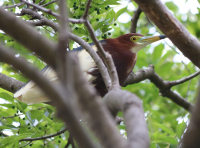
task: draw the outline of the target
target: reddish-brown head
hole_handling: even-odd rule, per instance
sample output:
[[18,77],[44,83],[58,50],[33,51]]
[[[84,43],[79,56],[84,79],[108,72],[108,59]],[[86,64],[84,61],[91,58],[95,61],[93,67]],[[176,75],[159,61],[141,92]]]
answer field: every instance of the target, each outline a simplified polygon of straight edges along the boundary
[[124,50],[125,49],[130,50],[134,53],[136,53],[143,48],[152,43],[165,38],[165,36],[163,35],[150,37],[144,36],[140,34],[134,33],[130,33],[122,35],[115,39],[114,39],[117,47],[118,46],[122,46]]

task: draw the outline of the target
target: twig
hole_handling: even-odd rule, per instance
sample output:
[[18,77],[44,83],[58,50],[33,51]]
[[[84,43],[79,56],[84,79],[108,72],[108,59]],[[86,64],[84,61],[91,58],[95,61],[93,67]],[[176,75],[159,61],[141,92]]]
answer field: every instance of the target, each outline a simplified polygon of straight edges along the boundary
[[34,138],[26,138],[19,140],[22,141],[29,141],[42,140],[53,137],[57,136],[63,133],[69,129],[67,127],[62,130],[57,132],[57,133],[45,136]]
[[10,6],[6,6],[0,8],[6,9],[9,9],[10,8],[22,6],[24,3],[24,2],[20,3]]
[[155,73],[153,65],[151,65],[146,69],[141,70],[134,74],[129,75],[129,76],[125,82],[124,82],[123,86],[128,86],[126,85],[137,83],[143,80],[148,79],[153,83],[155,84],[158,89],[159,87],[160,94],[164,97],[168,97],[170,99],[178,105],[182,107],[191,113],[192,113],[194,109],[194,105],[189,102],[178,94],[174,92],[170,89],[171,87],[169,85],[170,81],[165,81],[159,76]]
[[24,0],[21,1],[23,2],[38,9],[51,15],[54,16],[59,19],[60,17],[60,15],[56,13],[49,9],[47,9],[41,6],[36,4],[30,3]]
[[[51,28],[55,30],[56,31],[54,32],[59,31],[60,28],[58,24],[54,23],[54,22],[49,20],[38,13],[33,11],[29,9],[23,9],[21,12],[22,16],[23,15],[27,14],[36,18],[40,20],[41,22],[40,23],[44,25],[50,26]],[[37,26],[37,23],[31,22],[27,22],[32,25],[36,24]]]
[[[107,67],[110,77],[110,78],[107,78],[103,80],[106,80],[107,79],[107,81],[104,81],[105,84],[108,90],[114,89],[118,89],[120,88],[119,81],[115,66],[114,65],[113,60],[110,54],[104,51],[103,47],[102,46],[97,39],[94,33],[94,31],[91,25],[87,19],[88,12],[90,7],[90,4],[92,0],[88,0],[87,4],[86,5],[86,9],[83,16],[81,17],[86,20],[84,23],[87,28],[89,33],[90,33],[91,38],[95,44],[101,56],[101,57],[105,63],[105,64]],[[110,79],[112,80],[110,81],[109,79]]]
[[50,2],[45,4],[41,5],[43,7],[47,6],[51,4],[59,1],[60,0],[54,0]]
[[142,11],[141,10],[139,6],[134,13],[134,14],[131,20],[131,25],[130,32],[132,33],[136,33],[137,23],[139,18]]
[[33,21],[26,21],[27,23],[33,26],[43,26],[47,24],[43,21],[43,19],[40,20],[35,22]]
[[32,143],[32,141],[29,142],[19,148],[27,147],[26,146]]
[[43,0],[39,2],[38,5],[42,5],[43,2],[45,2],[45,0]]
[[[104,82],[108,82],[109,80],[110,79],[106,79],[110,77],[109,76],[107,69],[103,63],[102,60],[97,54],[91,47],[91,46],[88,45],[87,42],[86,42],[81,38],[69,32],[68,33],[69,37],[72,41],[73,40],[82,46],[91,56],[94,60],[97,66],[101,73],[102,77],[104,81]],[[51,27],[56,31],[59,31],[60,29],[59,25],[53,22],[42,16],[36,12],[34,12],[28,9],[23,9],[22,12],[22,14],[25,14],[32,15],[41,20],[44,24],[45,25],[47,25]],[[33,25],[38,23],[31,23]]]
[[24,115],[22,114],[16,114],[16,116],[12,116],[2,117],[1,116],[0,121],[3,119],[7,119],[16,117],[20,115]]
[[9,136],[1,131],[0,130],[0,134],[4,136],[5,137],[9,137]]
[[88,14],[89,14],[90,4],[92,0],[88,0],[86,6],[86,8],[82,17],[84,20],[87,20]]
[[195,77],[199,75],[200,73],[200,71],[196,72],[195,73],[190,75],[190,76],[183,78],[179,80],[174,81],[170,81],[169,84],[170,87],[181,84],[189,80],[190,80]]
[[65,146],[64,148],[68,148],[71,143],[72,147],[73,148],[75,148],[75,146],[72,135],[70,133],[69,139],[68,137],[68,142]]
[[[47,9],[43,7],[36,4],[30,3],[26,1],[22,0],[23,2],[32,6],[38,9],[39,10],[43,11],[44,12],[56,17],[58,19],[60,19],[60,15],[57,13],[56,13],[49,9]],[[84,20],[82,19],[76,19],[68,18],[68,21],[72,23],[84,23]]]

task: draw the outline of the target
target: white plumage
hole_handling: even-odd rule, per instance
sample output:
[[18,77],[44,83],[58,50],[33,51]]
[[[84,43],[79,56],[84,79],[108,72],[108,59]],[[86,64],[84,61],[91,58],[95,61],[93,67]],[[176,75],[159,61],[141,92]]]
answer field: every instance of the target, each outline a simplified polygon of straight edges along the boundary
[[[28,82],[23,86],[14,94],[14,98],[16,98],[21,101],[29,105],[39,103],[45,102],[49,102],[50,101],[49,99],[35,83],[31,80]],[[86,72],[89,71],[94,68],[96,64],[89,54],[84,49],[80,48],[80,49],[73,51],[76,52],[79,59],[80,66],[84,74],[89,82],[92,78],[93,77]],[[51,67],[47,66],[41,71],[44,76],[49,79],[49,81],[53,82],[54,83],[58,82],[58,78],[55,72]],[[96,49],[96,48],[93,44],[92,46],[95,51]]]

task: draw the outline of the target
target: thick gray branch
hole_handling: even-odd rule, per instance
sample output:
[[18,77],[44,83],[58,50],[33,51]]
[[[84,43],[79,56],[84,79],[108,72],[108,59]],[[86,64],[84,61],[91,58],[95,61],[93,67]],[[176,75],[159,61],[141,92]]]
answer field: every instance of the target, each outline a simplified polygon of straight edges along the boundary
[[163,3],[161,0],[135,0],[135,1],[140,7],[143,12],[147,15],[150,20],[154,22],[157,27],[176,45],[183,54],[193,62],[196,66],[200,68],[200,44],[198,40],[188,32],[188,31],[174,16],[170,11]]
[[186,131],[183,136],[183,139],[181,144],[181,148],[199,148],[200,146],[200,141],[199,143],[200,135],[200,127],[199,129],[200,118],[199,114],[200,110],[200,92],[199,90],[196,104],[194,111],[190,120],[189,126],[188,127]]
[[190,75],[190,76],[183,78],[179,80],[169,82],[170,87],[181,84],[189,80],[190,80],[195,77],[199,75],[200,73],[200,71],[196,72],[195,73]]
[[63,113],[58,115],[59,118],[63,119],[68,126],[70,131],[74,136],[76,140],[80,143],[82,147],[89,148],[93,148],[95,147],[93,143],[90,139],[88,135],[83,127],[80,123],[78,118],[72,108],[74,106],[67,97],[67,93],[66,92],[60,84],[59,81],[57,85],[53,85],[50,81],[46,80],[48,79],[42,75],[41,74],[37,69],[32,66],[26,61],[25,60],[20,58],[16,58],[14,53],[12,53],[10,49],[6,49],[5,47],[1,46],[0,47],[0,59],[5,62],[11,65],[25,74],[28,78],[33,80],[49,98],[53,101],[53,105],[55,105],[59,113]]
[[22,44],[29,49],[37,54],[42,57],[45,62],[52,66],[54,66],[54,61],[55,63],[54,57],[55,53],[54,55],[56,44],[52,42],[54,41],[50,41],[37,32],[37,31],[30,26],[24,23],[25,22],[17,18],[12,14],[11,13],[4,10],[5,9],[0,8],[0,19],[1,17],[0,29],[11,36],[12,37],[17,41]]
[[101,99],[96,96],[96,92],[94,90],[86,81],[80,74],[81,73],[80,69],[76,68],[75,67],[74,77],[76,77],[75,82],[76,89],[78,96],[78,100],[87,122],[89,124],[89,128],[92,130],[99,140],[102,147],[109,148],[115,148],[119,147],[121,148],[125,148],[127,145],[121,136],[118,130],[115,126],[114,118],[109,114],[109,112],[106,107],[102,102]]
[[119,110],[120,110],[123,112],[124,120],[126,126],[127,136],[129,146],[127,147],[138,148],[149,148],[149,139],[147,126],[145,120],[144,113],[142,105],[142,101],[135,95],[127,91],[119,90],[115,91],[111,91],[105,96],[104,101],[104,102],[108,107],[111,112],[114,116],[114,118]]
[[17,91],[20,87],[24,85],[24,83],[13,78],[7,76],[1,73],[0,74],[0,87],[8,91],[13,93]]

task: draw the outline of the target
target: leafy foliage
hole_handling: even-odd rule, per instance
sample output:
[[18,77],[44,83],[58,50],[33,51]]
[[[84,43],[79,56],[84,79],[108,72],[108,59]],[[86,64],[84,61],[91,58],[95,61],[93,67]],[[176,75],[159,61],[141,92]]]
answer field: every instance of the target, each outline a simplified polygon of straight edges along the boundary
[[[7,147],[11,147],[16,148],[28,145],[27,147],[42,147],[45,145],[50,148],[57,147],[63,148],[66,144],[70,134],[67,132],[57,136],[43,140],[30,141],[18,141],[25,138],[35,138],[56,133],[64,128],[64,123],[55,117],[55,110],[52,106],[45,104],[37,104],[29,106],[14,99],[12,93],[6,91],[0,88],[0,131],[12,136],[6,137],[1,134],[0,141],[0,148]],[[148,79],[139,83],[122,88],[139,95],[138,96],[142,99],[145,112],[146,121],[148,126],[151,143],[150,148],[175,148],[180,141],[189,119],[189,114],[183,109],[167,98],[159,97],[159,91]],[[134,72],[146,67],[151,64],[154,64],[156,73],[166,81],[171,81],[180,79],[194,73],[196,70],[195,66],[190,62],[184,63],[186,61],[181,60],[181,54],[177,54],[176,51],[164,42],[158,44],[156,47],[152,45],[139,52],[137,61]],[[89,19],[97,37],[100,40],[112,37],[116,37],[129,32],[131,23],[130,20],[126,23],[119,21],[120,16],[126,13],[131,18],[134,13],[132,9],[129,9],[128,5],[135,7],[138,6],[133,2],[131,2],[125,6],[116,11],[114,8],[119,6],[121,1],[111,0],[96,0],[91,3],[91,7],[89,11]],[[189,11],[185,14],[179,13],[178,8],[172,1],[166,3],[166,5],[185,26],[192,34],[199,38],[200,36],[199,22],[194,20],[200,19],[200,13],[193,14]],[[41,69],[45,66],[45,63],[32,53],[26,49],[7,35],[1,32],[0,35],[0,39],[5,45],[13,48],[18,54],[17,56],[22,56],[35,66]],[[174,86],[172,89],[192,103],[194,103],[195,94],[197,86],[198,76],[190,81],[180,85]],[[84,12],[86,4],[86,0],[69,0],[68,5],[69,13],[71,18],[80,18]],[[147,21],[145,14],[141,14],[138,25],[137,32],[142,34],[151,36],[157,32],[155,27]],[[17,71],[11,66],[4,63],[0,63],[0,72],[23,82],[27,82],[27,79],[18,71]],[[82,24],[76,24],[70,23],[70,28],[71,32],[81,37],[88,42],[92,42],[86,27]],[[48,26],[39,26],[41,27],[36,27],[40,33],[53,40],[56,41],[58,37],[58,33]],[[55,12],[59,13],[57,2],[45,7]],[[24,5],[17,8],[11,8],[7,10],[16,14],[22,9],[28,7]],[[7,1],[4,1],[3,6],[8,6],[21,2],[18,0],[11,0]],[[118,127],[124,136],[126,138],[126,133],[123,121]],[[45,17],[52,21],[57,22],[54,16],[44,13],[43,13]],[[33,17],[26,15],[18,17],[21,19],[25,20],[29,20]],[[70,48],[76,47],[78,45],[73,42],[70,42]],[[45,3],[51,2],[50,0],[46,0]],[[40,0],[36,0],[36,4],[40,2]],[[118,116],[123,116],[120,112]],[[186,17],[188,19],[182,19]]]

